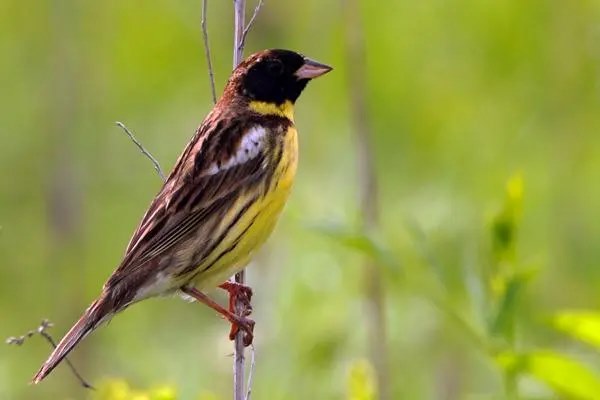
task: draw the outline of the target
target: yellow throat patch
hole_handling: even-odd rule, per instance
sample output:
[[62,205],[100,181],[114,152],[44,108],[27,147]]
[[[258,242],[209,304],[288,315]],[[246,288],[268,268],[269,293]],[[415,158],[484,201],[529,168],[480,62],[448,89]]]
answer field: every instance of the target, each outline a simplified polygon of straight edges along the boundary
[[251,101],[249,104],[249,108],[254,111],[260,114],[265,115],[275,115],[285,117],[294,122],[294,108],[293,104],[289,101],[285,101],[283,104],[279,105],[272,103],[260,101]]

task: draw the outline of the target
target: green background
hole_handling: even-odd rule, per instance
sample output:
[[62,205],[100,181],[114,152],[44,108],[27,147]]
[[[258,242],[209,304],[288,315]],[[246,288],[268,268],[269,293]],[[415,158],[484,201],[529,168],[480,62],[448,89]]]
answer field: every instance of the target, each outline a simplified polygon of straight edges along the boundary
[[[366,94],[379,187],[380,227],[369,237],[355,230],[360,217],[355,138],[349,105],[348,59],[345,50],[344,1],[267,1],[248,39],[246,53],[270,47],[291,48],[335,67],[334,72],[310,84],[295,108],[301,148],[299,173],[294,193],[273,237],[249,270],[249,284],[255,289],[256,351],[253,399],[360,399],[359,388],[370,384],[368,321],[363,282],[365,258],[375,258],[384,291],[391,399],[439,399],[552,398],[556,386],[525,361],[514,379],[499,352],[508,351],[511,358],[543,348],[585,364],[594,380],[599,360],[596,350],[558,333],[548,322],[558,310],[598,308],[600,276],[600,3],[596,1],[481,0],[365,1],[361,3],[366,59]],[[56,324],[52,334],[60,337],[94,298],[121,257],[130,235],[161,183],[153,168],[113,123],[122,120],[168,170],[212,104],[200,30],[201,1],[1,1],[0,10],[0,336],[21,335],[47,316]],[[184,399],[230,399],[232,346],[226,337],[228,325],[205,307],[165,297],[136,305],[87,338],[71,357],[85,377],[99,386],[104,379],[124,379],[135,389],[169,384]],[[23,348],[0,346],[0,399],[80,399],[89,397],[63,365],[38,387],[27,383],[49,352],[46,342],[35,336]],[[209,26],[218,92],[231,72],[232,8],[229,1],[209,1]],[[466,320],[486,344],[477,344],[460,322]],[[512,176],[516,193],[506,195],[505,184]]]

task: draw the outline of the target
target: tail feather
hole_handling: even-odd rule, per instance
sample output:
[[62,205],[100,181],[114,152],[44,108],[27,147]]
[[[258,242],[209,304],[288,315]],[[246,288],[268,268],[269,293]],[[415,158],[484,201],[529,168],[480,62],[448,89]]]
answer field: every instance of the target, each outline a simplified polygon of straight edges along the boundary
[[103,296],[91,304],[82,316],[61,340],[46,361],[32,379],[32,383],[37,384],[47,376],[73,349],[79,342],[95,329],[104,321],[114,313],[112,307],[108,307],[105,296]]

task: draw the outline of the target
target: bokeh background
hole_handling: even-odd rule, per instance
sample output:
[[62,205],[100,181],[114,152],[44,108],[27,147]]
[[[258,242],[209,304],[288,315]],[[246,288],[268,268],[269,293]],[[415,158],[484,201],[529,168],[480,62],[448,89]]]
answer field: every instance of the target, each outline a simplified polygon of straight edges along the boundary
[[[600,4],[596,1],[491,0],[360,1],[358,14],[363,25],[347,27],[349,2],[307,0],[295,2],[267,1],[248,38],[246,53],[270,47],[292,48],[336,67],[332,73],[310,85],[297,104],[296,119],[301,141],[301,163],[295,191],[274,236],[249,271],[249,282],[255,290],[256,354],[253,389],[254,399],[409,399],[600,398],[598,374],[600,255]],[[83,2],[3,0],[0,4],[0,336],[21,335],[47,316],[57,325],[51,331],[58,339],[93,299],[120,258],[131,233],[161,183],[151,165],[113,123],[122,120],[168,170],[212,104],[200,30],[201,1],[154,0]],[[84,391],[63,365],[39,387],[27,383],[50,350],[40,337],[31,338],[23,347],[0,346],[0,399],[45,399],[132,398],[128,387],[158,398],[223,399],[231,398],[231,344],[227,339],[228,325],[208,309],[169,297],[136,304],[83,342],[71,357],[85,377],[103,389],[97,395]],[[367,232],[361,229],[360,178],[351,86],[364,84],[364,121],[370,129],[377,181],[379,223]],[[209,1],[208,20],[217,85],[220,92],[231,70],[232,2]],[[364,41],[365,74],[349,69],[348,36]],[[379,302],[368,290],[367,278],[381,282]],[[372,351],[379,352],[385,362],[373,362]],[[377,324],[377,312],[384,314],[383,324]]]

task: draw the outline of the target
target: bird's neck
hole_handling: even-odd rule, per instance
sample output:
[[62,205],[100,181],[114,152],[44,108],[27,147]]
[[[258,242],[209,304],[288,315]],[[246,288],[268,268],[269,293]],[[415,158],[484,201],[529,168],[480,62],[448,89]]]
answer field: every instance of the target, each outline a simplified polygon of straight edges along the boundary
[[249,109],[259,114],[264,115],[272,115],[281,116],[286,118],[293,122],[294,120],[294,104],[290,101],[285,101],[284,103],[280,104],[269,102],[253,100],[248,103]]

